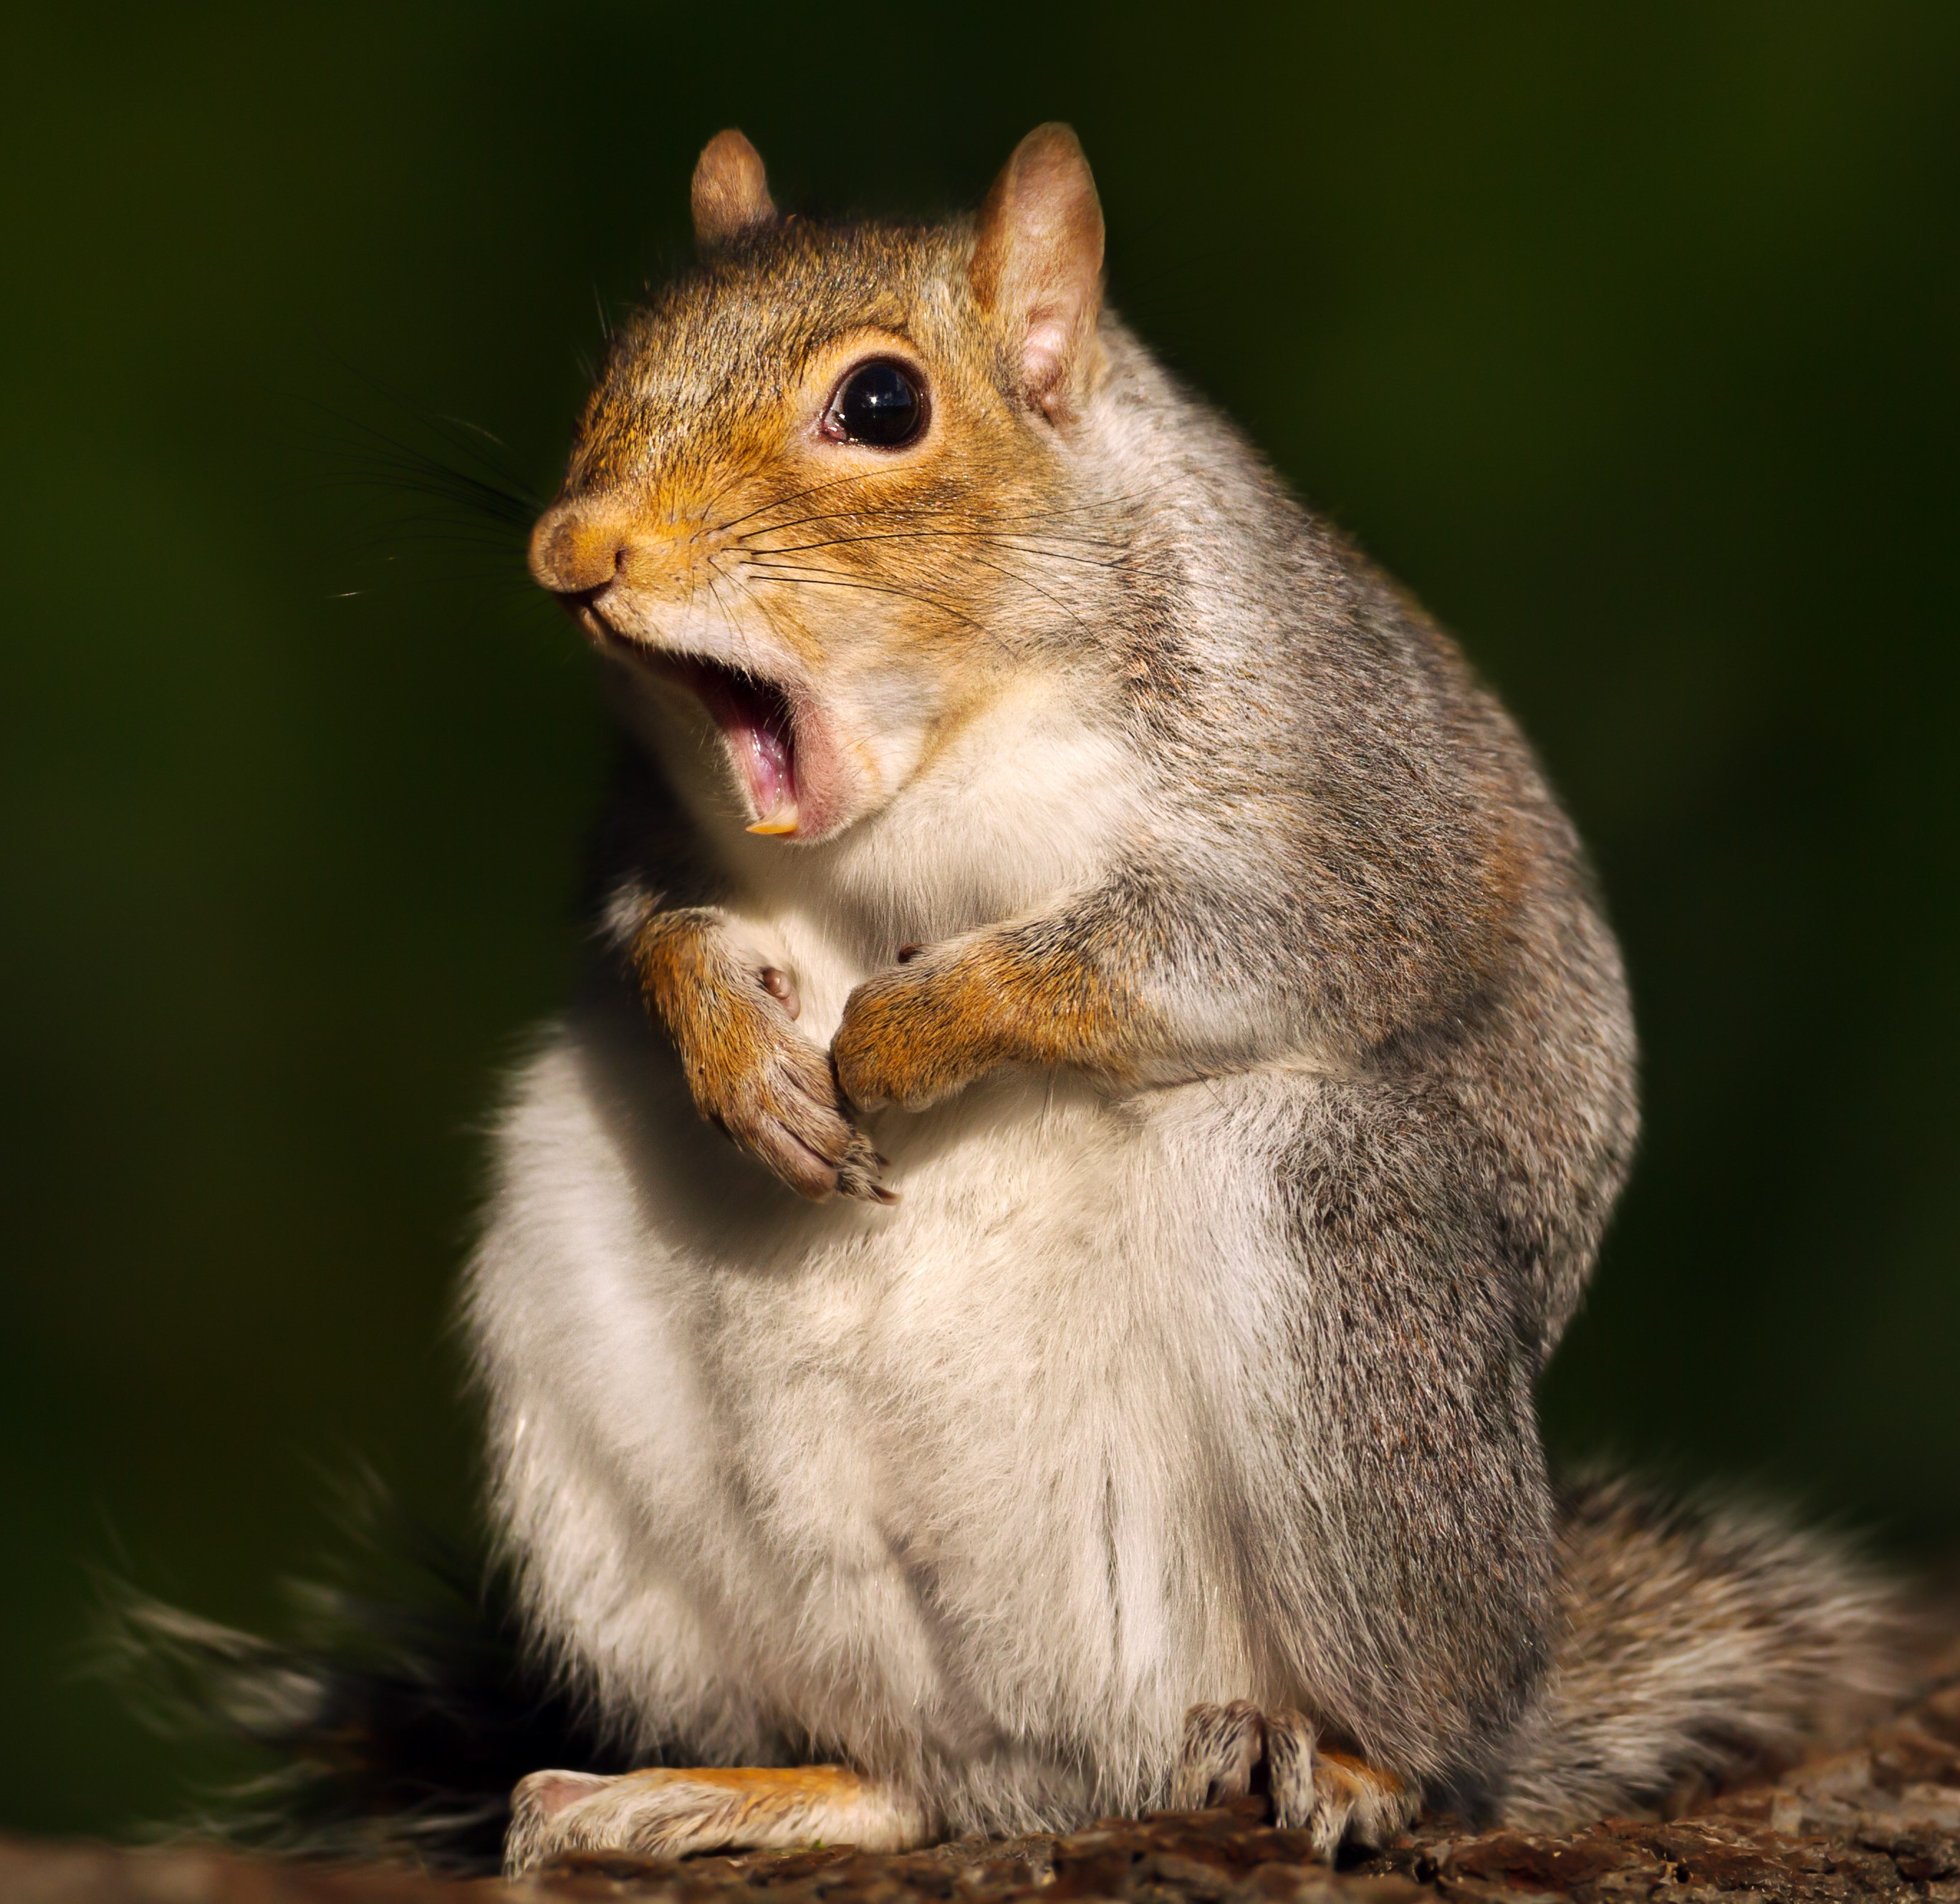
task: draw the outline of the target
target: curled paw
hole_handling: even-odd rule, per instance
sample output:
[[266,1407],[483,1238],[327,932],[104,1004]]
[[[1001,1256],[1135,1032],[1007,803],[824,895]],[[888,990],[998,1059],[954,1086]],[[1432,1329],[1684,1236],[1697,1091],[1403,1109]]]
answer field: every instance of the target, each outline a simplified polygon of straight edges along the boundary
[[907,962],[867,979],[851,993],[831,1049],[838,1082],[848,1102],[866,1111],[894,1105],[908,1110],[921,1110],[950,1095],[989,1066],[978,1055],[984,1044],[983,1001],[953,971],[940,974],[931,955],[907,947]]
[[1403,1779],[1349,1755],[1321,1748],[1312,1721],[1295,1710],[1264,1711],[1248,1701],[1195,1705],[1188,1711],[1169,1800],[1174,1809],[1201,1809],[1247,1795],[1262,1781],[1270,1796],[1276,1826],[1309,1832],[1316,1854],[1331,1861],[1344,1843],[1379,1848],[1411,1823],[1419,1807],[1419,1797]]
[[682,1051],[684,1065],[698,1109],[736,1143],[803,1196],[820,1202],[835,1194],[889,1203],[897,1199],[879,1180],[883,1160],[848,1117],[825,1051],[794,1027],[797,1003],[794,987],[778,968],[765,967],[724,993],[711,1024]]

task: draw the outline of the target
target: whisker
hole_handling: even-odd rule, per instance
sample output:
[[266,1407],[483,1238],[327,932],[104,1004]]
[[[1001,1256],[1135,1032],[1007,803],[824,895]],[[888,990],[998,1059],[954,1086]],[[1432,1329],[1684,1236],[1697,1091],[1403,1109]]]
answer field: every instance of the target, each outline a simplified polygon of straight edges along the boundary
[[[1087,628],[1080,615],[1071,606],[1032,581],[996,563],[989,562],[979,557],[969,555],[969,561],[1039,595],[1068,615],[1079,628]],[[793,551],[764,551],[771,555]],[[810,547],[822,547],[825,544],[805,545]],[[779,567],[791,567],[787,564],[775,564]],[[862,539],[880,539],[876,537]]]
[[730,574],[719,567],[716,556],[711,553],[707,563],[711,572],[740,590],[743,596],[752,604],[778,638],[794,650],[799,644],[785,633],[781,622],[768,604],[749,585],[740,574]]
[[494,444],[497,440],[489,432],[455,420],[424,415],[418,421],[475,468],[461,468],[364,421],[315,402],[310,406],[357,439],[365,440],[347,445],[325,444],[315,450],[315,459],[372,473],[348,478],[380,488],[412,486],[427,494],[443,496],[495,520],[514,525],[530,521],[540,507],[537,497],[521,479],[457,433],[469,429]]
[[429,412],[425,421],[448,425],[471,437],[489,443],[501,453],[509,454],[508,447],[501,438],[487,428],[469,419],[446,412]]
[[[1010,651],[996,633],[970,616],[933,597],[888,586],[857,582],[813,571],[797,571],[776,574],[763,569],[763,578],[787,586],[835,586],[889,595],[918,602],[970,627],[999,644],[1005,652]],[[746,564],[749,567],[762,567],[760,564]]]
[[[866,510],[845,510],[813,513],[784,523],[766,524],[739,539],[746,542],[760,535],[782,532],[813,523],[829,522],[876,521],[889,519],[949,519],[970,523],[975,519],[974,513],[922,507],[886,507]],[[1022,532],[1045,540],[1074,542],[1100,547],[1116,547],[1123,545],[1112,538],[1028,530]],[[989,525],[1051,520],[1054,515],[1068,512],[1027,512],[1017,516],[978,518]]]
[[[511,465],[508,447],[493,432],[468,420],[425,408],[417,399],[370,372],[360,371],[343,358],[335,358],[341,370],[385,399],[430,432],[488,472],[492,482],[511,495],[522,497],[535,510],[542,504],[523,472]],[[305,400],[307,406],[342,427],[374,439],[394,450],[408,448],[374,425],[352,417],[315,398]],[[486,456],[480,445],[487,441],[500,453],[496,456]]]
[[957,529],[886,531],[861,536],[832,537],[801,544],[764,548],[752,545],[756,555],[774,556],[860,543],[907,539],[963,539],[981,542],[1040,558],[1074,562],[1082,565],[1106,568],[1122,566],[1127,555],[1109,561],[1052,549],[1023,546],[1020,540],[994,535],[985,531]]
[[713,506],[732,490],[757,472],[759,466],[746,466],[738,472],[719,488],[699,504],[697,513],[701,520],[701,529],[704,531],[707,529],[706,516]]
[[732,636],[740,641],[740,629],[718,589],[715,574],[711,571],[706,577],[711,600]]
[[[920,539],[960,538],[994,544],[1000,540],[975,532],[940,531],[886,532],[867,536],[837,538],[783,549],[759,551],[749,559],[757,567],[797,571],[797,566],[768,559],[794,553],[858,542]],[[1080,628],[1087,628],[1079,612],[1071,605],[1026,577],[1005,567],[968,552],[964,559],[1036,594],[1066,615]],[[1058,555],[1054,551],[1014,550],[1017,554],[1046,555],[1052,558],[1074,561],[1100,567],[1115,567],[1118,564],[1094,561],[1091,558]]]
[[1074,609],[1036,584],[995,564],[975,557],[969,559],[1042,596],[1068,616],[1079,628],[1086,629],[1087,625]]
[[836,478],[828,483],[812,485],[759,507],[718,526],[724,532],[773,508],[785,507],[803,497],[838,487],[867,480],[875,472],[866,472],[856,475]]

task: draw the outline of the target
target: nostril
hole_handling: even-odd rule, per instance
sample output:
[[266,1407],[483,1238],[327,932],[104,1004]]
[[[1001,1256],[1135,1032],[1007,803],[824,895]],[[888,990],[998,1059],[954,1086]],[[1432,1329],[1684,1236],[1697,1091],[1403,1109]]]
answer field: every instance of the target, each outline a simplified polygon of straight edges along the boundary
[[533,535],[531,564],[533,576],[543,586],[572,606],[589,606],[609,585],[626,578],[634,554],[633,537],[616,519],[609,523],[577,506],[560,506],[542,520]]

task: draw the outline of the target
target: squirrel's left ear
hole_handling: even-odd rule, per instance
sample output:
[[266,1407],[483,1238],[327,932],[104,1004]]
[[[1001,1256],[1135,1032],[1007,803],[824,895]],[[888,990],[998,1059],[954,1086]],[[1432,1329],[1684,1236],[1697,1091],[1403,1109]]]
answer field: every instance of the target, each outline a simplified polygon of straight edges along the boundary
[[1068,126],[1052,122],[1038,128],[1022,140],[994,183],[982,211],[969,278],[978,302],[1009,326],[1011,346],[1018,348],[1025,396],[1052,420],[1061,422],[1077,411],[1101,361],[1096,329],[1101,304],[1104,226],[1093,180],[1078,139]]
[[692,177],[692,212],[696,243],[704,250],[751,234],[775,221],[778,214],[768,190],[765,167],[759,152],[742,132],[731,127],[717,134],[702,151]]

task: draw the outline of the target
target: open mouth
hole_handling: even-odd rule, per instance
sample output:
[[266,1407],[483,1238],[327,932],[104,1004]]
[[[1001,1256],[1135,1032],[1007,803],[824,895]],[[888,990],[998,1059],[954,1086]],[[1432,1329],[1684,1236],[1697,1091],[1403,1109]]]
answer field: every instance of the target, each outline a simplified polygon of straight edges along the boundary
[[787,835],[797,832],[800,816],[796,726],[790,695],[778,684],[701,656],[677,657],[668,664],[673,675],[696,695],[719,727],[748,792],[756,817],[746,830],[759,834]]

